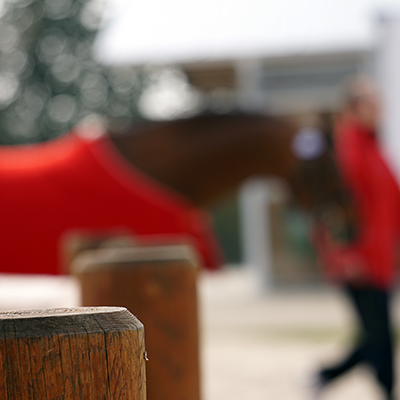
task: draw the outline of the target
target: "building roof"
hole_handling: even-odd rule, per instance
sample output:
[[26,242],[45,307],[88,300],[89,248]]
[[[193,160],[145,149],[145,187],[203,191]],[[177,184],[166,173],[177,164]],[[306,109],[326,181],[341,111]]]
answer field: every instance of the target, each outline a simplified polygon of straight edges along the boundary
[[98,36],[95,47],[96,58],[108,64],[185,63],[227,61],[246,58],[263,58],[301,54],[312,54],[321,52],[363,50],[370,48],[373,44],[376,31],[376,20],[379,13],[400,10],[400,0],[204,0],[197,2],[182,0],[149,0],[138,2],[127,0],[112,0],[106,14],[107,18],[103,29]]

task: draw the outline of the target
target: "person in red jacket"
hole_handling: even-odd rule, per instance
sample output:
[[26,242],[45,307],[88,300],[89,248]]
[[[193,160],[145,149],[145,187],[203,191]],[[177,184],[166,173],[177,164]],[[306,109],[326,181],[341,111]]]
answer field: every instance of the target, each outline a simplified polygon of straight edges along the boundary
[[337,245],[326,229],[320,226],[315,235],[318,252],[322,263],[325,267],[328,278],[343,284],[354,306],[360,322],[361,334],[356,346],[346,358],[337,365],[322,369],[318,375],[318,387],[322,388],[358,364],[365,363],[370,365],[383,389],[387,400],[393,400],[394,373],[393,368],[393,339],[390,312],[390,294],[396,282],[397,246],[400,235],[400,190],[397,182],[382,154],[377,133],[380,115],[380,106],[377,93],[372,84],[365,79],[357,79],[352,86],[347,106],[337,122],[334,134],[335,154],[340,173],[352,199],[357,216],[356,234],[353,240],[347,244]]

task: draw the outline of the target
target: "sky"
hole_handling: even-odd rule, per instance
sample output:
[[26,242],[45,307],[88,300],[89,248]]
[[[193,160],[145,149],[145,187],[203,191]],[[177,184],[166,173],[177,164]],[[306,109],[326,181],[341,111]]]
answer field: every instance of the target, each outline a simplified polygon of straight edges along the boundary
[[198,2],[183,0],[148,0],[144,1],[120,0],[110,0],[105,16],[105,28],[99,35],[95,48],[97,57],[105,63],[128,64],[189,62],[261,57],[272,55],[315,52],[339,49],[354,49],[371,47],[376,33],[378,14],[400,13],[400,0],[204,0]]

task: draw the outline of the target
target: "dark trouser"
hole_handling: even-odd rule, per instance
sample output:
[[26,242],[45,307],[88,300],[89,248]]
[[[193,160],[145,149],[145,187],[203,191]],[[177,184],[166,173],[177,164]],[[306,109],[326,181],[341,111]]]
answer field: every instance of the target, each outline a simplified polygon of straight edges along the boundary
[[393,360],[393,341],[390,312],[390,294],[386,291],[368,288],[354,288],[348,287],[347,292],[354,305],[360,320],[361,334],[355,348],[345,360],[335,367],[325,369],[321,371],[321,376],[324,382],[328,383],[360,363],[366,363],[372,367],[380,384],[382,386],[388,400],[393,400],[392,393],[394,383]]

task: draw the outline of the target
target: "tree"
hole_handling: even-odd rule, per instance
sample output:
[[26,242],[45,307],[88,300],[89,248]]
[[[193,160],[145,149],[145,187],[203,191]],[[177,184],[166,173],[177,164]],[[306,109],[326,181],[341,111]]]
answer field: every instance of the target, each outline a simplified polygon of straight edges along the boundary
[[141,117],[137,107],[137,100],[142,90],[143,82],[140,71],[132,67],[120,68],[111,68],[100,65],[92,57],[92,44],[101,22],[101,17],[97,3],[92,0],[4,0],[0,19],[0,144],[27,143],[45,141],[63,134],[85,117],[92,114],[98,114],[121,122],[122,127]]

